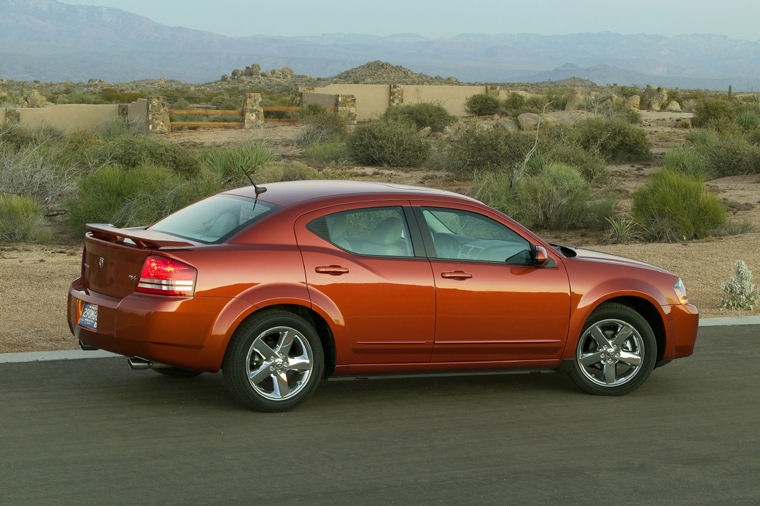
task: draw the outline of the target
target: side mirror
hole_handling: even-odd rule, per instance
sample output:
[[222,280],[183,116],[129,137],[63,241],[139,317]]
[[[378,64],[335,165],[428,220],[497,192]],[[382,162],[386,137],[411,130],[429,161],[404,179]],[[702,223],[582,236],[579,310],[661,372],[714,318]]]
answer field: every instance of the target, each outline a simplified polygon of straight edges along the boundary
[[534,246],[534,264],[540,266],[545,264],[549,260],[548,254],[545,248],[541,246]]

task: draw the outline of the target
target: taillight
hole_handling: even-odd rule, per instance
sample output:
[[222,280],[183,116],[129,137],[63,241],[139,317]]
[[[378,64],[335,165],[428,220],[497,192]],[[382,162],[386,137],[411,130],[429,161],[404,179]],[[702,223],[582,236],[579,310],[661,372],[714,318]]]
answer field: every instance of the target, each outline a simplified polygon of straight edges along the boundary
[[146,293],[166,295],[193,295],[197,271],[194,267],[170,258],[159,256],[149,256],[144,263],[137,286],[136,291]]

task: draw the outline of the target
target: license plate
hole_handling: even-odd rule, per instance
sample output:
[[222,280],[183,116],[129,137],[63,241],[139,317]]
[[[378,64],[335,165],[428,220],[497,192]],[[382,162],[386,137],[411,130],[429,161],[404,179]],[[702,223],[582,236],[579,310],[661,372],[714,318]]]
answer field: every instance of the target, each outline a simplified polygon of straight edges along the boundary
[[97,324],[98,306],[95,304],[85,303],[78,323],[80,326],[92,329],[97,331]]

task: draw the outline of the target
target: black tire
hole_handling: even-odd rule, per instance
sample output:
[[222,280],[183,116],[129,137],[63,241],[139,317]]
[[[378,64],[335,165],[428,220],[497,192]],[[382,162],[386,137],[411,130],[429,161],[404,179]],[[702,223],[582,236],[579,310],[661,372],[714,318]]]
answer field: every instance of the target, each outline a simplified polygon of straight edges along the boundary
[[649,324],[638,312],[627,306],[615,303],[609,303],[601,306],[592,313],[584,326],[577,343],[569,374],[576,384],[585,392],[598,395],[623,395],[636,389],[646,380],[654,367],[658,351],[655,336]]
[[201,371],[176,367],[163,367],[165,368],[160,368],[152,369],[156,372],[162,375],[175,378],[192,378],[199,375],[203,372]]
[[324,368],[324,357],[322,344],[312,324],[302,317],[286,311],[272,310],[256,314],[243,322],[235,332],[228,346],[223,364],[223,372],[228,388],[237,399],[248,408],[260,411],[282,411],[290,409],[301,403],[314,392],[322,379]]

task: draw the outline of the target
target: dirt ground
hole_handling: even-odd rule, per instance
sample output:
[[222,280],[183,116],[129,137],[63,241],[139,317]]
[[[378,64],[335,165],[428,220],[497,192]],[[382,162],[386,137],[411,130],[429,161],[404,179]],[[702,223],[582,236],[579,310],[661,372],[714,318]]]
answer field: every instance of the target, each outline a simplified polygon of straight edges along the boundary
[[[585,232],[544,232],[543,237],[551,242],[593,249],[640,260],[660,266],[681,275],[687,288],[689,300],[699,308],[702,317],[760,315],[760,306],[752,312],[726,312],[718,309],[722,283],[732,276],[735,260],[743,260],[755,274],[754,284],[760,285],[760,175],[720,178],[707,183],[730,210],[732,222],[749,224],[754,230],[745,234],[678,243],[660,243],[606,244],[603,235]],[[6,301],[0,308],[0,353],[72,349],[79,348],[66,324],[66,294],[69,283],[80,274],[81,246],[57,247],[19,244],[0,246],[0,300]],[[636,187],[644,183],[648,175],[658,169],[658,155],[685,142],[686,130],[675,126],[686,117],[683,113],[647,113],[643,119],[644,127],[653,143],[654,160],[646,164],[628,164],[611,166],[624,209],[631,205],[628,198]],[[183,146],[194,147],[235,145],[249,140],[266,141],[277,155],[284,158],[296,158],[302,153],[293,141],[301,128],[297,125],[286,125],[254,130],[198,130],[171,133],[171,138]],[[387,181],[436,187],[464,193],[471,191],[471,182],[453,180],[446,174],[431,170],[394,169],[370,167],[346,167],[351,179]]]

